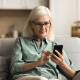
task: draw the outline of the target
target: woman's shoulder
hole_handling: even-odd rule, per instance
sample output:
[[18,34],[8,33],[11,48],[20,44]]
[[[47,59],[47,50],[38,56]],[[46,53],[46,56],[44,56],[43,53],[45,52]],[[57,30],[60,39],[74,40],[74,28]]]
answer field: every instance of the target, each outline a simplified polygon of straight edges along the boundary
[[23,40],[26,38],[24,37],[20,37],[16,38],[16,41]]
[[15,42],[23,42],[28,41],[28,38],[24,37],[18,37]]
[[24,37],[19,37],[15,40],[28,40],[30,38]]

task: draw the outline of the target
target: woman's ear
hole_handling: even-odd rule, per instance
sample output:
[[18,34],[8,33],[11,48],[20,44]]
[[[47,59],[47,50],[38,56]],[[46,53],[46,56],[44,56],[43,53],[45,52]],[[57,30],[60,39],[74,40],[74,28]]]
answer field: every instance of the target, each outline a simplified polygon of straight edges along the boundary
[[33,27],[33,25],[31,21],[29,21],[29,24],[32,29]]

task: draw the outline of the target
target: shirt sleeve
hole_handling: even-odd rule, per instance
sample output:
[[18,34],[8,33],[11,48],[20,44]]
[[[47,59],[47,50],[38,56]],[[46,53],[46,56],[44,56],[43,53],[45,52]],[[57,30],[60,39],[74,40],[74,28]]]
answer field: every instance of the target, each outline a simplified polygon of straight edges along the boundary
[[25,62],[22,60],[22,51],[21,47],[20,38],[17,38],[14,44],[14,45],[11,58],[11,68],[10,66],[11,70],[10,70],[12,75],[16,74],[18,72],[23,72],[23,66]]
[[68,65],[68,66],[76,71],[76,68],[74,66],[72,62],[68,57],[65,51],[63,49],[63,56],[65,61]]

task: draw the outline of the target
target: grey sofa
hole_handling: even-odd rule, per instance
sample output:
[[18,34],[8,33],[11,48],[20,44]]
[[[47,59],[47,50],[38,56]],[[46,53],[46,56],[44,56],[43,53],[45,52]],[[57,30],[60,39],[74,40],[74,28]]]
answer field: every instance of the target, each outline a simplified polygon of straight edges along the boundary
[[[0,80],[11,80],[12,77],[10,73],[10,59],[13,47],[15,40],[16,39],[0,39]],[[56,38],[55,41],[56,42],[59,44],[62,44],[64,48],[64,49],[66,52],[68,56],[72,61],[77,70],[79,70],[80,68],[80,38],[74,37],[70,37],[72,38]]]

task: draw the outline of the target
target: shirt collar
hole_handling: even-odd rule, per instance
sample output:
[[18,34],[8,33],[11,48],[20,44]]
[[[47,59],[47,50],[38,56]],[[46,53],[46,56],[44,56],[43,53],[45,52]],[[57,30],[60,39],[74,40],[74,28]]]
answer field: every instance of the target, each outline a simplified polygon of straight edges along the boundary
[[[28,39],[33,42],[34,41],[39,41],[33,36],[30,38]],[[47,36],[42,40],[46,43],[48,43],[48,41]]]

